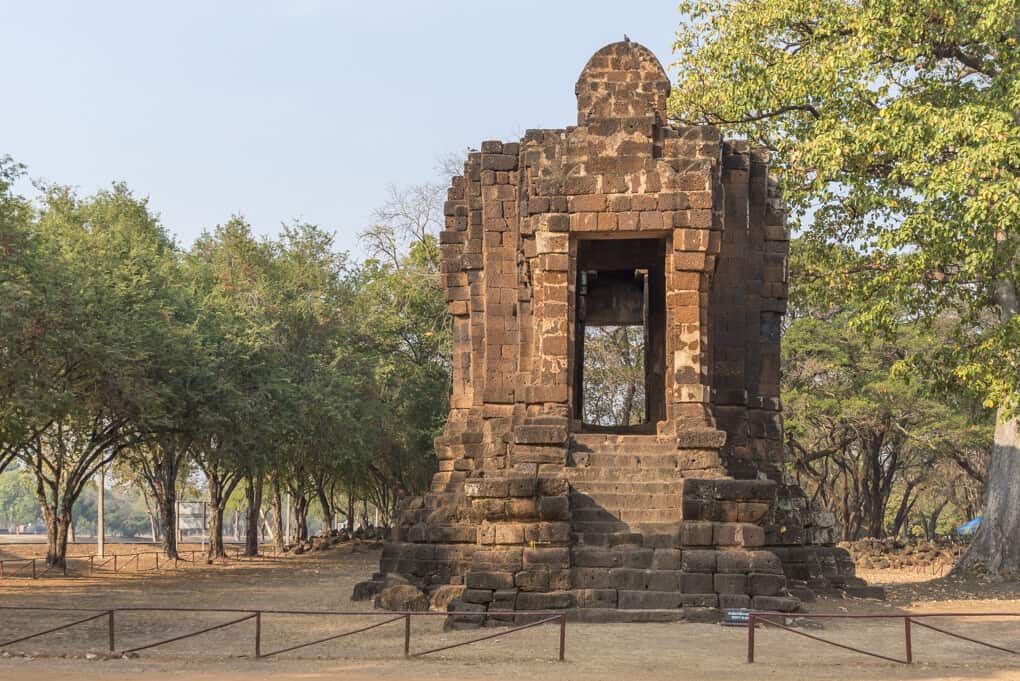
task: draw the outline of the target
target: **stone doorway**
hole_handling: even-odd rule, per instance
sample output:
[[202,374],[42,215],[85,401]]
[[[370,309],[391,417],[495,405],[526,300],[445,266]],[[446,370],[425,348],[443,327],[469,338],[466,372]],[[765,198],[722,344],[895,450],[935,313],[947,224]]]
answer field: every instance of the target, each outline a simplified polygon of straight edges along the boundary
[[582,239],[577,242],[576,319],[573,372],[574,432],[631,433],[655,433],[657,422],[665,419],[665,265],[666,239],[653,238]]

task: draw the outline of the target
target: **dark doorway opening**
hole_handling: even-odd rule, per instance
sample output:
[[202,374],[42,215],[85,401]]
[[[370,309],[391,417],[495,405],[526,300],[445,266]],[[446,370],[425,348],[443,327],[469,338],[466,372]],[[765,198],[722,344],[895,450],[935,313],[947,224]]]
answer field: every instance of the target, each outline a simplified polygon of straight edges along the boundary
[[574,388],[574,416],[582,431],[618,433],[655,433],[655,422],[665,419],[665,239],[581,240],[578,245]]

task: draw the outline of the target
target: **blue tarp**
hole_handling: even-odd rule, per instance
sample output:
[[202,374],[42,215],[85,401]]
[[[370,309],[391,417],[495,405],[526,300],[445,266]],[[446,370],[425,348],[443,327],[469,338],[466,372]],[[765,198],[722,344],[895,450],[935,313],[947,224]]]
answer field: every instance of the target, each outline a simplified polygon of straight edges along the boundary
[[961,535],[971,534],[975,533],[982,521],[983,516],[979,515],[956,529],[957,533]]

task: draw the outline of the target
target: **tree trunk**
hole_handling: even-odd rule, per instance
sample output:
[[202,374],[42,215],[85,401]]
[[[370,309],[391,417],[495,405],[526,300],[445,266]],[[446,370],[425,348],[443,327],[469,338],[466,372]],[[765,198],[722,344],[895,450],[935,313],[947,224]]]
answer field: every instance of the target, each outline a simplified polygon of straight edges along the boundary
[[1004,419],[1004,410],[1000,408],[994,435],[994,442],[987,477],[983,518],[975,537],[957,567],[956,571],[985,567],[989,573],[1002,576],[1012,576],[1020,572],[1020,417]]
[[334,528],[334,523],[335,517],[332,504],[332,500],[326,492],[324,482],[320,479],[316,479],[315,484],[317,497],[321,507],[326,528],[326,534]]
[[353,539],[354,526],[355,502],[354,498],[353,487],[351,487],[348,492],[347,501],[347,508],[346,525],[349,538]]
[[[975,537],[953,572],[984,566],[990,573],[1003,576],[1012,576],[1020,572],[1020,416],[1009,417],[1005,407],[998,408],[992,451],[986,478],[983,518]],[[1003,280],[996,284],[996,296],[1002,325],[1010,323],[1020,313],[1016,290],[1011,281]],[[1020,15],[1017,19],[1017,33],[1020,37]],[[1020,110],[1014,118],[1020,126]]]
[[281,495],[281,487],[278,473],[272,474],[272,497],[271,501],[272,509],[272,531],[275,551],[280,552],[284,551],[283,524],[283,517],[282,513],[283,507]]
[[226,556],[223,540],[223,523],[224,509],[222,505],[215,505],[210,503],[209,507],[208,522],[208,537],[209,541],[207,558],[210,562],[217,558],[225,558]]
[[227,481],[217,475],[210,475],[207,471],[207,479],[209,500],[208,519],[208,538],[209,542],[207,557],[209,561],[226,557],[223,539],[224,524],[223,520],[226,506],[239,478],[234,478],[233,482]]
[[299,543],[308,540],[307,514],[309,502],[307,496],[302,493],[293,494],[293,510],[296,526],[295,530],[296,536],[295,540]]
[[46,508],[43,513],[47,529],[47,544],[46,565],[50,567],[63,567],[66,562],[66,554],[69,528],[71,515],[68,509],[62,509]]
[[177,534],[177,524],[176,506],[177,502],[176,479],[172,480],[160,479],[153,487],[153,492],[157,502],[160,525],[159,532],[162,552],[167,559],[178,559]]
[[169,559],[178,558],[177,539],[177,481],[181,466],[183,447],[171,438],[165,438],[159,442],[151,460],[143,469],[143,476],[156,502],[160,526],[156,534],[160,535],[161,547],[164,556]]
[[259,530],[260,522],[259,513],[262,502],[262,474],[246,477],[246,483],[245,494],[247,503],[246,512],[245,542],[244,555],[250,557],[257,556],[259,547]]

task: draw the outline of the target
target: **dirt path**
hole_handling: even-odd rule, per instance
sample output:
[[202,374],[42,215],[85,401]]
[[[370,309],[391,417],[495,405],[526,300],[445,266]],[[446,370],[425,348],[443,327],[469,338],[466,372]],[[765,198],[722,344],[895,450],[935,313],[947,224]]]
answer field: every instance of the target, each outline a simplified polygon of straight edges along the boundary
[[[557,663],[557,628],[539,627],[426,658],[403,660],[403,624],[393,623],[355,636],[263,660],[252,659],[254,626],[248,622],[140,653],[131,659],[104,659],[105,623],[101,621],[10,647],[13,656],[0,659],[0,679],[35,680],[62,678],[81,680],[150,678],[154,675],[185,679],[290,679],[413,680],[420,679],[592,681],[626,679],[722,681],[737,678],[844,680],[915,679],[1020,679],[1020,660],[923,630],[914,630],[915,665],[911,667],[870,659],[775,630],[757,632],[758,662],[751,668],[745,662],[746,630],[706,624],[567,625],[567,662]],[[348,601],[352,585],[374,571],[379,556],[377,548],[348,545],[332,551],[274,561],[230,562],[225,566],[193,566],[176,572],[105,575],[94,578],[0,580],[0,604],[95,608],[151,606],[286,609],[367,609],[367,604]],[[1020,612],[1020,592],[1016,586],[975,582],[927,581],[915,574],[867,575],[890,584],[889,602],[821,600],[810,607],[817,612]],[[234,616],[221,614],[118,613],[117,648],[121,650],[224,622]],[[263,652],[365,626],[379,620],[369,616],[346,619],[276,615],[263,620]],[[804,631],[895,656],[902,655],[903,626],[900,620],[864,625],[860,622],[825,623],[825,629]],[[75,619],[73,615],[0,611],[0,636],[4,639]],[[998,618],[990,622],[959,620],[943,623],[948,629],[1014,646],[1020,621]],[[441,618],[413,621],[412,650],[419,651],[499,630],[442,632]],[[100,658],[87,661],[85,652],[94,650]]]

